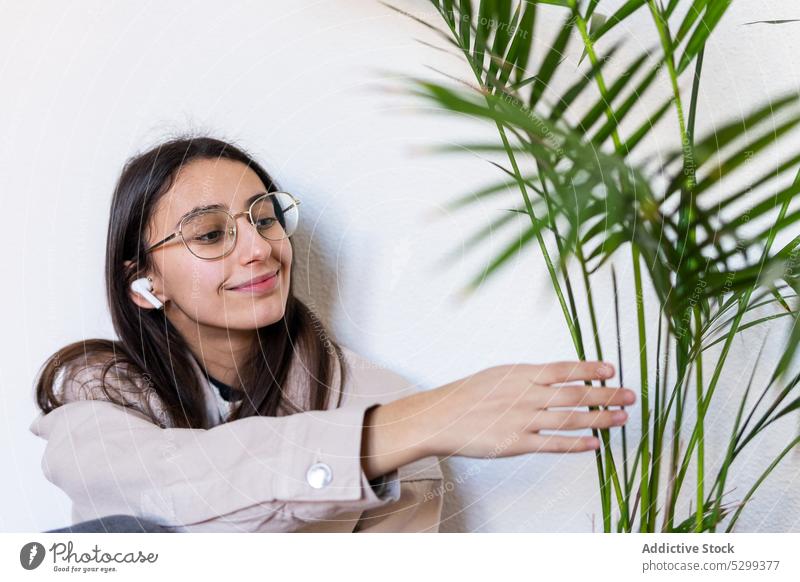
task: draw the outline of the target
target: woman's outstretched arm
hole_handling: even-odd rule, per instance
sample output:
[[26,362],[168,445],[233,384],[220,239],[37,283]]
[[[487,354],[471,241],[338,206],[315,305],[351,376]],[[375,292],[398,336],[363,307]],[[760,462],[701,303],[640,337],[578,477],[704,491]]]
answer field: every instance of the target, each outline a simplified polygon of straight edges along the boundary
[[635,393],[628,389],[579,385],[580,381],[606,380],[614,375],[613,365],[595,361],[566,361],[541,365],[525,364],[502,365],[486,369],[441,387],[375,407],[367,411],[362,442],[362,466],[367,477],[380,475],[416,459],[431,455],[480,457],[493,456],[503,457],[536,452],[580,452],[594,450],[600,445],[592,436],[570,436],[540,432],[620,426],[626,422],[627,414],[621,410],[579,410],[588,406],[623,406],[635,403]]

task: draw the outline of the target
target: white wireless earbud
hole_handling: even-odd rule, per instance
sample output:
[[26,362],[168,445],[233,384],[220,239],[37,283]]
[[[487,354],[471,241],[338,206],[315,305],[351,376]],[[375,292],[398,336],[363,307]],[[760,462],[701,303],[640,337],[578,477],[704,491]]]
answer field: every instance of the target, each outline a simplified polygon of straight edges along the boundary
[[130,284],[131,289],[153,305],[154,308],[159,309],[163,308],[163,304],[152,292],[152,283],[149,277],[144,277],[135,280]]

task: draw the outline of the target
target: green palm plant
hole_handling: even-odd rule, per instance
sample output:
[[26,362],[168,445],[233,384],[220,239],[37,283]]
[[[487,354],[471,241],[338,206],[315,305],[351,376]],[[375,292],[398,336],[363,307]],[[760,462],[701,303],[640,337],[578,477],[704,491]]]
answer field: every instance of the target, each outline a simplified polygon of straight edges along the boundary
[[[800,410],[799,377],[788,374],[800,335],[796,310],[790,305],[800,291],[800,235],[776,249],[776,241],[800,222],[800,210],[791,207],[800,190],[800,153],[786,145],[786,137],[800,122],[798,95],[784,95],[704,136],[694,135],[705,44],[731,3],[726,0],[675,0],[629,0],[608,17],[599,17],[600,0],[486,0],[478,2],[430,0],[441,20],[436,24],[405,13],[436,32],[450,50],[463,56],[475,78],[456,83],[413,79],[413,92],[447,111],[490,121],[497,130],[497,140],[436,148],[443,151],[467,151],[503,157],[503,162],[491,161],[502,173],[503,180],[457,199],[449,208],[462,208],[513,189],[522,200],[466,242],[473,247],[523,216],[526,227],[466,288],[471,293],[531,243],[541,253],[578,357],[586,359],[589,341],[598,359],[605,359],[591,284],[608,262],[617,298],[617,280],[611,260],[629,249],[635,286],[641,395],[641,437],[632,452],[622,428],[622,459],[614,458],[609,430],[593,431],[603,442],[595,457],[605,531],[716,531],[727,518],[727,532],[733,529],[745,505],[774,468],[800,441],[800,435],[790,441],[739,502],[724,501],[730,469],[748,443],[777,421]],[[757,397],[753,392],[755,368],[740,403],[724,459],[712,481],[706,473],[704,424],[736,334],[787,316],[793,325],[785,350]],[[620,52],[622,42],[607,43],[614,30],[642,10],[654,23],[656,50],[636,54],[620,75],[608,74],[608,65]],[[638,154],[651,131],[668,113],[677,117],[676,145],[659,160]],[[549,48],[540,55],[531,54],[540,5],[555,5],[565,12],[563,21]],[[660,311],[653,373],[646,333],[643,269],[658,298]],[[772,168],[743,186],[735,174],[745,163],[779,155]],[[653,94],[659,104],[638,124],[631,113],[644,96]],[[588,316],[579,316],[575,284],[584,287]],[[681,520],[675,513],[687,494],[696,508]],[[565,50],[574,41],[582,48],[579,62],[565,58]],[[671,91],[659,97],[656,79],[665,72]],[[685,481],[692,464],[697,472],[693,489]],[[572,81],[561,91],[553,81],[565,75]],[[719,355],[711,362],[705,352],[716,345]],[[687,76],[692,88],[686,96],[680,86]],[[778,311],[767,316],[756,315],[763,308]]]

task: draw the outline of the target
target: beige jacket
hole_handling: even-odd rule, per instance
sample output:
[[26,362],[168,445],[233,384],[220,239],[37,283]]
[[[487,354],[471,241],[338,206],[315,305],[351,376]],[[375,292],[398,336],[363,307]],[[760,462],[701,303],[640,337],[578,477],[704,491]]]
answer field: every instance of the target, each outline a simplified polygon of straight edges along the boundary
[[[274,417],[253,417],[225,422],[230,406],[192,358],[193,365],[207,396],[208,413],[216,425],[209,429],[170,428],[165,414],[161,419],[167,429],[154,424],[145,413],[110,402],[95,383],[99,367],[85,369],[69,385],[56,388],[67,403],[46,415],[40,413],[29,429],[47,441],[41,466],[47,479],[63,490],[73,501],[72,518],[75,523],[111,514],[135,515],[191,532],[438,532],[442,506],[442,477],[437,457],[429,457],[400,468],[370,484],[361,467],[360,451],[364,414],[368,408],[413,393],[413,389],[405,379],[343,347],[349,373],[342,407]],[[147,396],[152,411],[159,411],[155,393]],[[124,393],[140,396],[147,392],[137,388]],[[296,385],[296,377],[290,374],[289,387]]]

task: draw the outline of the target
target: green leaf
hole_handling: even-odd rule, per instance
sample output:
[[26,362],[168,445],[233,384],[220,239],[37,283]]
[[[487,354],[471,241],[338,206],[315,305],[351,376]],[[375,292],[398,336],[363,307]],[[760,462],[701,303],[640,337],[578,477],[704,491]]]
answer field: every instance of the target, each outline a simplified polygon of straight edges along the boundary
[[769,197],[748,209],[742,210],[737,216],[731,217],[727,223],[723,225],[718,229],[717,233],[727,233],[732,232],[754,219],[759,217],[772,211],[778,207],[784,202],[793,200],[800,190],[800,184],[796,183]]
[[574,30],[575,25],[575,21],[572,15],[568,15],[564,22],[556,39],[544,59],[538,72],[535,77],[536,79],[531,90],[531,94],[529,100],[529,109],[533,110],[541,98],[563,57],[565,49]]
[[677,6],[680,0],[670,0],[670,2],[665,11],[665,15],[669,18],[674,10]]
[[459,31],[461,42],[461,46],[466,48],[470,47],[471,20],[472,14],[471,0],[460,0],[459,18],[458,21],[460,25]]
[[679,74],[685,70],[699,52],[705,45],[708,38],[730,5],[731,0],[711,0],[700,22],[694,31],[688,42],[685,50],[678,64],[677,70]]
[[[437,263],[442,269],[451,265],[467,252],[482,244],[488,239],[493,236],[497,236],[498,232],[513,221],[520,214],[527,214],[527,210],[523,204],[512,211],[506,211],[499,213],[499,218],[492,221],[487,225],[476,231],[462,244],[443,256]],[[539,204],[540,210],[542,205]]]
[[[741,146],[724,160],[713,164],[707,174],[697,185],[693,190],[694,194],[698,196],[713,186],[722,179],[753,158],[756,154],[777,142],[783,136],[797,126],[800,122],[800,112],[776,127],[769,127],[761,134],[757,136],[751,141]],[[762,185],[757,183],[756,187]]]
[[506,59],[508,66],[504,68],[500,78],[501,84],[506,84],[509,78],[509,74],[513,69],[514,77],[517,82],[524,77],[527,64],[530,55],[534,33],[536,10],[536,4],[528,4],[516,29]]
[[624,5],[619,8],[616,12],[607,19],[603,25],[590,35],[593,42],[595,42],[634,13],[640,8],[646,4],[647,0],[628,0]]
[[[597,60],[586,73],[579,73],[579,80],[572,85],[567,90],[561,97],[557,99],[551,111],[549,118],[551,122],[555,122],[561,119],[564,113],[595,79],[596,75],[602,71],[606,64],[612,60],[620,47],[621,43],[614,44],[607,54]],[[531,77],[528,81],[533,81],[536,77]]]
[[[476,191],[464,195],[452,201],[445,204],[443,209],[446,211],[454,211],[476,203],[489,196],[507,194],[505,195],[517,194],[518,183],[515,179],[491,185]],[[536,176],[528,176],[525,183],[529,186],[532,186],[531,178]]]
[[[749,195],[758,188],[762,187],[769,182],[774,179],[784,176],[787,171],[796,167],[800,162],[800,152],[787,160],[781,163],[776,167],[768,170],[742,188],[730,195],[715,203],[718,208],[725,208],[740,200],[745,196]],[[695,192],[699,189],[706,190],[711,184],[706,185],[702,182],[697,185]]]
[[[688,9],[686,14],[676,34],[673,42],[675,46],[679,45],[690,31],[697,19],[702,14],[708,3],[708,0],[693,0],[692,4]],[[668,10],[667,17],[671,11],[672,10]]]
[[[716,155],[723,148],[751,132],[757,125],[766,120],[772,119],[776,113],[798,102],[799,96],[795,93],[789,93],[784,96],[757,109],[743,118],[738,118],[710,132],[708,136],[695,143],[694,151],[694,163],[696,168],[700,168]],[[687,180],[682,167],[667,187],[662,202],[666,202],[671,194],[680,192],[681,185]],[[681,150],[676,150],[665,157],[669,160],[682,158]]]
[[646,53],[636,58],[608,89],[605,96],[601,96],[579,122],[577,126],[581,132],[587,132],[594,124],[611,106],[616,97],[631,83],[633,78],[636,73],[648,58],[648,54]]
[[[705,532],[709,532],[719,523],[724,520],[730,511],[729,507],[723,508],[719,513],[715,515],[714,506],[712,502],[705,502],[702,512],[702,524],[700,531]],[[696,531],[696,516],[693,515],[672,528],[671,533],[687,533]]]
[[630,93],[626,100],[617,109],[613,110],[611,115],[592,138],[592,141],[599,145],[605,142],[619,126],[631,110],[635,104],[639,102],[650,87],[658,72],[659,65],[651,68],[651,70]]
[[[492,47],[491,56],[488,69],[487,79],[495,79],[498,75],[498,70],[502,78],[502,69],[497,69],[500,67],[509,67],[504,57],[511,38],[510,30],[514,29],[519,19],[521,4],[518,4],[512,17],[510,13],[511,7],[511,2],[498,2],[498,6],[507,5],[507,9],[501,9],[497,15],[494,37],[494,42]],[[493,85],[502,87],[506,84],[499,79],[495,82],[486,81],[486,85]]]
[[473,58],[478,65],[477,69],[483,72],[483,63],[485,56],[485,52],[490,32],[492,6],[493,2],[486,0],[481,0],[478,13],[478,19],[476,27],[475,39],[473,49]]
[[592,250],[586,258],[587,262],[588,262],[602,255],[608,258],[624,243],[629,241],[628,233],[621,232],[617,232],[608,235],[596,248]]
[[795,23],[800,22],[800,19],[783,19],[779,20],[766,20],[754,21],[743,23],[743,25],[764,24],[775,25],[779,25],[791,23]]
[[[797,316],[798,311],[792,311],[788,313],[785,312],[763,317],[740,325],[735,332],[738,334],[750,328],[755,327],[764,323],[770,321],[788,316]],[[702,347],[702,351],[709,349],[721,342],[726,341],[728,336],[725,335]]]
[[[784,376],[792,364],[800,342],[800,317],[795,315],[786,349],[782,355],[779,363],[776,368],[775,375],[778,377]],[[786,281],[794,289],[796,294],[800,294],[800,273],[796,273],[794,277]]]
[[620,147],[617,151],[620,155],[626,156],[635,150],[636,146],[640,144],[643,138],[647,136],[653,129],[658,122],[670,108],[674,100],[671,96],[643,123],[632,134]]
[[466,291],[471,292],[478,289],[483,282],[508,263],[527,245],[535,238],[536,234],[547,226],[545,221],[539,220],[535,226],[531,226],[517,239],[508,244],[483,272],[473,278],[468,285]]

